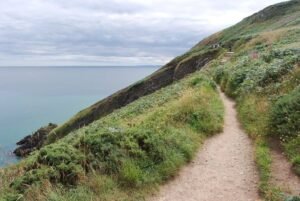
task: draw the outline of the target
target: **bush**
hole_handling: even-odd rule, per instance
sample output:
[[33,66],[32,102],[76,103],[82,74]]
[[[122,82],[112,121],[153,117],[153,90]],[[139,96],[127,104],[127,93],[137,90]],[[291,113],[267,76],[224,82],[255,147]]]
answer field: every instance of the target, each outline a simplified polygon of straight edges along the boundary
[[0,198],[0,201],[17,201],[22,199],[23,195],[19,194],[7,193],[5,196]]
[[84,173],[85,157],[80,151],[72,146],[65,143],[59,143],[61,144],[50,145],[44,148],[40,151],[38,156],[37,163],[51,167],[55,172],[59,176],[51,179],[56,182],[60,182],[66,184],[70,184],[72,185],[76,183],[80,176],[80,175]]
[[226,90],[225,90],[228,95],[232,97],[236,97],[237,95],[237,90],[244,81],[246,79],[247,75],[247,70],[242,68],[241,69],[237,69],[234,71],[233,71],[228,80],[226,86]]
[[293,169],[296,174],[300,176],[300,135],[296,138],[291,140],[286,143],[285,144],[285,149],[289,158],[290,158],[293,164]]
[[20,191],[24,191],[28,187],[33,184],[41,182],[43,180],[48,179],[53,182],[59,182],[68,185],[72,185],[76,184],[79,179],[84,173],[84,164],[85,160],[83,154],[79,151],[70,145],[63,143],[52,145],[44,147],[46,148],[41,149],[34,161],[26,167],[26,173],[22,177],[18,178],[11,184],[16,190]]
[[174,151],[170,151],[167,159],[160,164],[158,168],[159,173],[161,176],[162,181],[165,181],[174,176],[175,176],[179,169],[186,161],[184,154]]
[[[218,98],[210,91],[211,87],[210,90],[207,90],[200,94],[195,94],[191,92],[185,93],[174,107],[174,113],[172,118],[175,122],[180,123],[185,123],[189,125],[193,129],[198,132],[207,134],[208,135],[215,132],[220,130],[220,126],[215,122],[222,122],[223,118],[220,114],[222,110],[219,106]],[[210,104],[204,101],[206,98],[211,100]],[[215,112],[216,113],[212,114],[211,109],[216,106],[218,107],[214,108]],[[206,97],[210,95],[212,96],[210,98]]]
[[[167,126],[159,131],[155,131],[157,130],[152,128],[153,125],[147,125],[147,128],[144,124],[145,127],[137,128],[132,130],[131,133],[133,137],[134,142],[138,145],[140,151],[139,153],[136,149],[135,152],[132,148],[131,153],[136,153],[133,155],[142,157],[140,156],[148,157],[151,161],[151,163],[157,164],[163,161],[167,154],[166,148],[164,145],[166,139],[169,133],[169,129]],[[159,132],[164,134],[162,137],[159,133]]]
[[221,84],[221,80],[225,77],[226,74],[225,69],[223,66],[219,66],[215,69],[214,74],[214,79],[216,83]]
[[197,86],[198,88],[201,85],[206,85],[214,89],[217,89],[217,87],[216,83],[212,80],[208,78],[205,76],[199,76],[191,80],[190,85],[193,87]]
[[266,53],[262,54],[262,56],[263,61],[265,61],[267,63],[271,63],[271,62],[274,58],[272,54],[268,53]]
[[298,196],[291,196],[293,197],[289,197],[284,200],[286,201],[300,201],[300,197]]
[[280,63],[275,63],[271,65],[268,66],[265,70],[263,77],[260,79],[258,84],[263,87],[269,85],[267,84],[274,83],[280,81],[280,77],[281,78],[285,75],[293,70],[296,60],[297,60],[296,57],[287,57]]
[[113,173],[119,172],[122,161],[126,153],[124,147],[126,140],[126,134],[119,131],[113,132],[107,131],[88,135],[81,138],[79,146],[86,151],[92,154],[88,160],[92,168],[98,169],[104,173],[112,174]]
[[142,184],[143,180],[143,172],[138,165],[136,165],[132,160],[128,160],[123,163],[122,168],[120,172],[120,176],[122,184],[128,187],[136,187]]
[[281,138],[281,140],[285,141],[289,138],[294,138],[298,136],[299,136],[300,130],[300,126],[299,122],[300,116],[300,87],[299,87],[295,89],[290,93],[278,99],[274,105],[271,110],[270,123],[270,129],[272,134],[277,136]]
[[52,178],[57,178],[59,177],[58,173],[54,170],[50,168],[43,167],[38,169],[28,170],[22,177],[18,178],[13,182],[11,186],[15,189],[20,192],[24,192],[30,185],[42,183],[41,182],[44,180]]

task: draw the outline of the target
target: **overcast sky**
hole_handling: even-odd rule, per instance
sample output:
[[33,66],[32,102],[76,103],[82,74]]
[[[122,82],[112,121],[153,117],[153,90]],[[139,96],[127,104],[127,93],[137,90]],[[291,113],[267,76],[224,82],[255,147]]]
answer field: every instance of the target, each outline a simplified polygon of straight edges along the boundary
[[241,0],[235,1],[213,0],[0,0],[0,66],[15,66],[90,65],[119,65],[164,64],[175,56],[183,53],[205,37],[213,33],[236,23],[251,14],[258,11],[267,6],[282,1],[280,0]]

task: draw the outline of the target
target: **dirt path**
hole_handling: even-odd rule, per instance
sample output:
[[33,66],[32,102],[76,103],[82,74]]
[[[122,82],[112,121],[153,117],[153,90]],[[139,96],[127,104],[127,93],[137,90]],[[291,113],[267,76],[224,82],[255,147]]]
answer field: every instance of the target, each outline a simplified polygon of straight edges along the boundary
[[272,183],[273,184],[281,189],[285,192],[293,195],[297,195],[300,196],[300,180],[291,169],[291,164],[283,154],[278,150],[273,149],[271,152],[272,158],[272,163],[271,167],[272,177],[271,181]]
[[234,108],[234,102],[230,100],[222,93],[220,94],[225,106],[225,123],[223,133],[215,136],[207,140],[191,164],[182,169],[179,174],[175,179],[164,186],[156,197],[150,199],[153,201],[214,201],[218,200],[231,201],[254,201],[259,200],[257,184],[258,186],[258,175],[253,157],[253,147],[250,140],[240,127],[236,116],[236,112]]

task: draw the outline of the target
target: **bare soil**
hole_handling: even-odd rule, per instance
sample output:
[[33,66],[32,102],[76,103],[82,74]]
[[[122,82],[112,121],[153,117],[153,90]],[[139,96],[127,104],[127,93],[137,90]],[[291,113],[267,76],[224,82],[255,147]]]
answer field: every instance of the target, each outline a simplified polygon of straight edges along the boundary
[[181,170],[176,178],[162,187],[159,193],[149,200],[154,201],[214,201],[218,200],[231,201],[255,201],[259,200],[258,189],[258,185],[259,179],[257,169],[254,160],[254,152],[252,142],[240,127],[239,123],[236,116],[236,111],[234,107],[234,102],[221,93],[221,97],[224,103],[225,109],[225,122],[223,132],[205,141],[204,145],[197,155],[192,163]]

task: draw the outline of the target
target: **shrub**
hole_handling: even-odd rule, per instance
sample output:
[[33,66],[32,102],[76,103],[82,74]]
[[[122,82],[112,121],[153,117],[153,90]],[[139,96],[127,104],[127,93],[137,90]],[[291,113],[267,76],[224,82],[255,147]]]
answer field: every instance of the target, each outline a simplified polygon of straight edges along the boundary
[[63,143],[59,143],[61,144],[50,145],[40,150],[40,151],[35,159],[31,164],[26,167],[26,173],[21,177],[17,179],[10,185],[19,191],[24,191],[28,187],[33,184],[41,182],[43,180],[48,179],[53,182],[59,182],[68,185],[74,185],[84,173],[84,168],[83,170],[84,162],[84,157],[82,153],[70,145]]
[[[152,127],[155,125],[143,125],[142,127],[134,129],[131,132],[134,141],[138,146],[140,152],[135,151],[135,156],[142,156],[142,155],[146,156],[155,164],[157,164],[164,160],[167,154],[166,148],[164,145],[166,139],[169,133],[169,129],[167,126],[159,131],[158,131]],[[160,135],[160,133],[162,133],[165,135]],[[133,152],[133,150],[130,151]]]
[[214,71],[213,76],[214,74],[214,79],[216,83],[221,84],[222,79],[226,76],[226,72],[224,67],[222,66],[218,66]]
[[21,192],[24,192],[27,188],[29,186],[33,184],[39,183],[43,180],[47,179],[50,177],[57,177],[59,176],[55,174],[57,173],[52,169],[46,168],[38,168],[40,169],[35,169],[27,171],[22,177],[16,179],[11,185],[13,188]]
[[300,135],[296,138],[291,140],[284,144],[285,145],[285,149],[289,158],[290,158],[293,164],[293,169],[296,174],[300,176]]
[[0,198],[0,201],[17,201],[22,199],[23,197],[23,195],[19,194],[7,193],[5,196]]
[[174,176],[175,176],[178,171],[179,167],[180,167],[186,162],[185,157],[182,153],[174,151],[171,151],[167,154],[169,154],[168,158],[159,165],[158,170],[161,176],[161,179],[164,181]]
[[105,173],[109,173],[109,174],[118,172],[122,162],[122,158],[124,158],[126,151],[122,145],[126,142],[125,138],[126,134],[119,131],[113,132],[106,131],[101,133],[90,134],[81,138],[79,146],[86,151],[92,154],[88,159],[91,166],[93,168],[100,170]]
[[[193,129],[198,132],[208,134],[208,135],[215,132],[220,130],[220,126],[215,122],[222,122],[223,118],[219,115],[222,113],[222,109],[217,105],[219,105],[218,98],[210,90],[212,90],[210,87],[209,90],[206,90],[201,93],[197,94],[193,93],[194,92],[189,91],[185,93],[174,107],[174,113],[172,118],[175,122],[180,123],[185,123],[189,125]],[[210,98],[211,102],[207,104],[206,100],[207,96],[211,96]],[[212,113],[212,107],[214,107],[215,113]]]
[[198,88],[201,85],[207,85],[207,86],[212,88],[214,89],[218,88],[217,87],[216,83],[212,80],[208,78],[205,76],[199,76],[191,80],[190,85],[193,87],[197,86]]
[[284,141],[288,138],[294,138],[298,136],[299,136],[300,130],[300,126],[299,122],[300,116],[300,87],[299,87],[295,89],[290,93],[278,99],[274,105],[271,110],[270,125],[270,129],[273,135],[277,135],[279,137]]
[[247,70],[242,68],[240,69],[236,69],[230,76],[227,82],[226,86],[226,90],[225,90],[228,95],[232,97],[236,97],[237,95],[237,90],[244,81],[246,78],[247,74]]
[[269,85],[267,84],[274,83],[280,81],[281,76],[282,77],[293,70],[296,59],[295,58],[297,57],[287,57],[289,58],[285,58],[281,63],[275,63],[271,65],[270,65],[266,68],[263,76],[260,80],[258,84],[263,87]]
[[52,178],[52,180],[66,184],[70,184],[72,185],[76,183],[80,176],[80,175],[84,173],[83,167],[85,164],[85,157],[79,150],[68,144],[64,143],[59,143],[61,144],[50,145],[44,148],[40,151],[38,156],[37,163],[51,167],[55,172],[59,176]]
[[287,56],[293,56],[295,54],[293,50],[289,49],[284,49],[286,50],[273,50],[271,53],[271,54],[273,58],[282,59],[286,57]]
[[293,196],[286,198],[285,201],[300,201],[300,197],[298,196]]
[[124,185],[128,187],[136,187],[141,185],[143,181],[143,172],[137,164],[131,160],[126,160],[122,165],[122,170],[121,168],[120,175],[121,181],[123,184]]
[[272,50],[266,53],[264,53],[262,54],[262,58],[265,62],[269,63],[273,61],[275,59],[285,59],[287,57],[296,55],[294,54],[296,53],[292,50],[288,49],[284,50]]
[[263,61],[267,63],[271,63],[273,61],[274,57],[272,53],[270,52],[266,52],[268,53],[263,53],[262,56]]
[[90,187],[88,188],[96,194],[99,195],[107,193],[109,193],[115,189],[117,189],[118,185],[117,184],[113,178],[109,176],[106,176],[98,174],[92,173],[93,174],[89,175],[89,179],[84,184],[84,186]]

